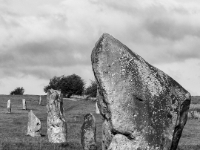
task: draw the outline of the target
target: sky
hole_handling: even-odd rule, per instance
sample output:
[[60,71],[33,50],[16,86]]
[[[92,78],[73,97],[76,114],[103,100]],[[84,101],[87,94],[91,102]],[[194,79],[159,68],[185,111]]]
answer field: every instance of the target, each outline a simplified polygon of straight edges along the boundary
[[43,90],[44,86],[48,85],[50,79],[55,76],[78,74],[85,82],[87,87],[94,78],[90,58],[91,52],[100,36],[104,33],[108,33],[113,36],[127,46],[134,52],[138,54],[148,62],[166,73],[173,78],[194,96],[200,95],[200,4],[199,0],[139,0],[121,0],[119,1],[113,0],[20,0],[0,0],[0,94],[8,94],[17,87],[24,87],[26,94],[45,94]]

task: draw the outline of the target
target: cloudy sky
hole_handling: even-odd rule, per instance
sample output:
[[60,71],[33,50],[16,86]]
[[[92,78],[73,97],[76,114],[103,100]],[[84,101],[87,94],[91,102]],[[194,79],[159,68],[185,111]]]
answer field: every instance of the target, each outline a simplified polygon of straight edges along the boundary
[[109,33],[153,65],[162,70],[176,80],[187,90],[193,95],[200,95],[200,4],[199,0],[134,0],[122,0],[118,1],[114,0],[0,0],[0,94],[8,94],[17,87],[24,87],[26,94],[44,94],[43,89],[48,83],[53,76],[70,75],[74,73],[81,76],[88,85],[93,78],[94,80],[90,59],[90,55],[95,43],[103,33]]

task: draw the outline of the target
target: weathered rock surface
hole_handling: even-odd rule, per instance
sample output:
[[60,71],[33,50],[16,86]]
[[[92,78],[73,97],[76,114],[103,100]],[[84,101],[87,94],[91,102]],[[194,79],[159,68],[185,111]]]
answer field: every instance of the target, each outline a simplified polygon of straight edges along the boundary
[[23,108],[21,109],[26,110],[27,109],[26,102],[26,100],[24,99],[22,99],[22,104]]
[[84,122],[81,128],[81,143],[83,147],[84,150],[95,150],[97,149],[96,142],[96,128],[95,119],[93,115],[91,114],[86,114],[84,117]]
[[105,150],[107,146],[109,150],[157,150],[176,150],[184,126],[187,120],[187,115],[191,98],[190,94],[180,85],[168,75],[151,65],[142,58],[120,42],[108,34],[103,34],[94,47],[91,57],[93,70],[98,86],[98,104],[100,108],[100,112],[105,120],[103,127],[103,140],[108,142],[102,146],[103,150]]
[[112,127],[110,123],[111,122],[109,122],[106,120],[105,119],[102,125],[102,150],[107,150],[111,142],[114,135],[113,134],[111,131],[112,128],[110,127]]
[[9,99],[7,102],[7,113],[11,113],[11,101]]
[[41,136],[41,132],[40,134],[41,130],[41,122],[35,115],[31,109],[30,112],[28,114],[28,120],[27,135],[33,136],[31,137]]
[[63,115],[63,99],[62,95],[60,91],[55,91],[57,90],[50,89],[49,91],[48,89],[47,98],[47,133],[49,141],[49,142],[54,143],[63,143],[67,141],[67,125]]

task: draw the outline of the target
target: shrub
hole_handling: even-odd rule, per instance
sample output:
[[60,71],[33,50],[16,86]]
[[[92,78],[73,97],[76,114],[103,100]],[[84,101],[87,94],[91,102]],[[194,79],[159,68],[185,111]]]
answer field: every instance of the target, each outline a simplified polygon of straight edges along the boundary
[[9,93],[11,94],[9,95],[23,95],[25,90],[24,89],[23,87],[18,87]]
[[56,76],[51,79],[50,80],[49,85],[45,86],[44,89],[45,93],[47,93],[48,89],[60,90],[65,98],[66,94],[68,98],[72,96],[70,95],[82,95],[83,91],[84,91],[84,87],[85,83],[84,82],[81,78],[81,77],[75,74],[71,74],[73,75],[66,76],[56,77]]
[[91,81],[91,85],[88,86],[85,91],[85,94],[91,97],[96,97],[97,93],[97,85],[96,81]]

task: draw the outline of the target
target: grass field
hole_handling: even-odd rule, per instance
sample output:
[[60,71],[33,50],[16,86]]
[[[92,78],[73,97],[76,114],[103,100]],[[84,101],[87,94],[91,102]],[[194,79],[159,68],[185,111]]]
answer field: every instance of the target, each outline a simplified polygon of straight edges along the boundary
[[[80,142],[80,129],[83,122],[83,116],[88,113],[93,113],[96,119],[97,133],[97,142],[98,150],[101,150],[101,131],[102,119],[100,115],[95,114],[95,103],[91,101],[87,101],[79,98],[64,99],[64,115],[67,122],[68,130],[68,143],[62,144],[53,144],[49,143],[47,138],[46,131],[46,121],[47,117],[46,110],[46,96],[42,96],[42,105],[38,105],[39,96],[35,95],[14,96],[4,95],[0,95],[0,143],[1,141],[0,149],[9,150],[7,149],[14,150],[35,150],[39,149],[46,150],[78,150],[82,149]],[[182,137],[179,143],[181,150],[199,150],[200,146],[197,146],[198,144],[200,145],[200,120],[196,119],[189,119],[185,127],[183,132]],[[36,116],[41,120],[42,124],[42,137],[38,137],[34,138],[26,135],[27,122],[28,120],[27,116],[29,110],[33,110]],[[8,99],[12,100],[11,101],[12,107],[12,114],[7,114],[6,104]],[[27,102],[27,106],[28,110],[22,110],[22,101],[23,97]],[[192,106],[192,109],[196,109],[195,106]]]

